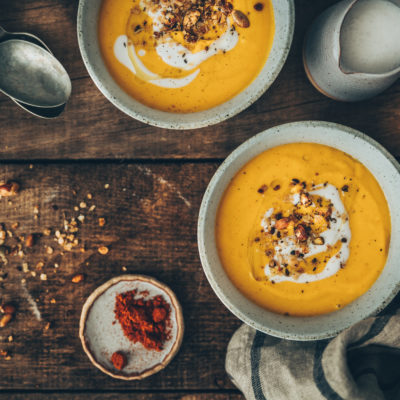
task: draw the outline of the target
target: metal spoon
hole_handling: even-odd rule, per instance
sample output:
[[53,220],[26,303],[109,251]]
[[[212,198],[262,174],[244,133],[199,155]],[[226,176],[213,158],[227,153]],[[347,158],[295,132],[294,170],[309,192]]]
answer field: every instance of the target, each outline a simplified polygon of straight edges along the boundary
[[18,39],[10,39],[0,43],[0,90],[4,93],[17,100],[26,104],[37,107],[57,107],[67,102],[71,92],[71,82],[67,73],[59,61],[52,55],[41,47],[33,43]]
[[[66,104],[61,105],[61,106],[45,108],[43,107],[36,107],[25,104],[11,97],[10,97],[15,103],[28,112],[36,116],[47,119],[54,118],[58,116],[62,113],[64,109]],[[52,53],[48,46],[40,39],[36,36],[29,33],[21,32],[16,33],[16,32],[11,33],[6,31],[0,25],[0,42],[11,39],[19,39],[27,41],[37,45],[43,48],[52,54]]]

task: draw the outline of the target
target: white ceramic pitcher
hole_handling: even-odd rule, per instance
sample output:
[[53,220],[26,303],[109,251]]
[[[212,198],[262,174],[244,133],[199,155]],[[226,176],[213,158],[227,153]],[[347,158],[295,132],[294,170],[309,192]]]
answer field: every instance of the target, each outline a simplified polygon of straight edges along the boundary
[[[305,70],[310,81],[323,94],[336,100],[347,101],[359,101],[375,96],[393,84],[400,75],[400,0],[343,0],[329,8],[316,19],[310,28],[306,36],[303,51],[303,59]],[[377,28],[379,21],[381,17],[381,27],[373,32],[372,27]]]

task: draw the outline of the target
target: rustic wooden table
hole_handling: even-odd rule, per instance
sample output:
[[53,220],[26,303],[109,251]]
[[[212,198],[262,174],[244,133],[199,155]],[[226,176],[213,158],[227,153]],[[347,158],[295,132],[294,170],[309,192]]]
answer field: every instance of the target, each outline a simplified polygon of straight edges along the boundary
[[[27,31],[39,35],[51,48],[72,77],[73,93],[64,114],[55,121],[40,120],[21,110],[4,96],[0,96],[1,167],[0,180],[17,180],[22,186],[18,196],[0,200],[0,222],[14,236],[6,239],[6,247],[13,249],[21,238],[34,233],[36,243],[29,249],[23,244],[17,255],[7,254],[8,264],[0,267],[0,297],[3,302],[13,301],[18,307],[16,318],[0,331],[0,399],[130,399],[230,399],[237,400],[243,398],[230,382],[224,370],[225,350],[230,337],[240,323],[219,301],[211,290],[201,269],[196,245],[196,221],[201,198],[209,180],[223,158],[238,145],[259,131],[281,123],[300,120],[317,119],[342,123],[365,132],[377,140],[399,158],[400,151],[400,81],[374,100],[355,104],[338,103],[324,97],[309,84],[302,68],[301,50],[304,34],[312,19],[335,0],[296,0],[296,30],[291,52],[283,71],[267,93],[250,108],[230,120],[213,127],[189,131],[175,131],[153,128],[127,117],[111,105],[96,88],[87,73],[80,57],[75,30],[78,0],[0,0],[0,25],[11,31]],[[83,351],[78,338],[78,323],[82,304],[93,289],[110,278],[125,272],[150,274],[170,285],[182,302],[186,324],[185,338],[179,354],[165,370],[141,382],[127,382],[110,379],[92,366]],[[83,215],[85,220],[76,236],[80,242],[72,252],[65,252],[54,239],[55,230],[62,229],[64,219]],[[71,277],[84,272],[86,279],[78,284],[71,283]],[[111,249],[106,256],[96,252],[101,244]],[[98,220],[101,216],[107,220],[105,226],[99,227]],[[50,236],[46,236],[45,228],[52,230]],[[79,208],[83,201],[87,208]]]

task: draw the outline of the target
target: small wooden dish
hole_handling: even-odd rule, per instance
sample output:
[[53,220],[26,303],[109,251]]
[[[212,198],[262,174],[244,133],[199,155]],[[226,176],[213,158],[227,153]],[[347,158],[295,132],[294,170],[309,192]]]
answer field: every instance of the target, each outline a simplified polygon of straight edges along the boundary
[[[92,363],[103,372],[117,379],[130,380],[140,380],[156,373],[165,368],[177,353],[182,343],[184,328],[182,309],[173,291],[167,286],[153,278],[142,275],[123,275],[110,280],[96,289],[88,298],[83,306],[80,320],[79,335],[84,350]],[[165,342],[163,351],[146,350],[140,343],[133,343],[125,337],[119,322],[115,320],[114,311],[116,295],[134,289],[140,292],[149,292],[148,296],[162,295],[171,307],[171,338]],[[126,367],[120,371],[115,368],[111,362],[111,355],[117,351],[121,351],[129,357]]]

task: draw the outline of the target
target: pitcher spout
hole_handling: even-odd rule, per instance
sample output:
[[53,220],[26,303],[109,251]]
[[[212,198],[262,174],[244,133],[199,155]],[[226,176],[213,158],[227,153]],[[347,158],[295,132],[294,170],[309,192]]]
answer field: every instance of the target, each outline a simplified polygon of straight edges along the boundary
[[373,78],[385,77],[400,74],[400,6],[395,2],[388,0],[356,0],[351,4],[344,17],[340,28],[339,41],[339,54],[338,65],[341,71],[345,74],[366,74]]

